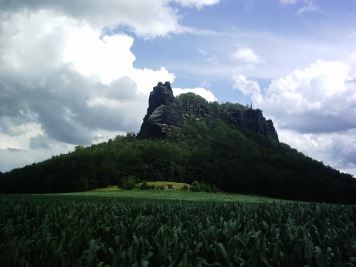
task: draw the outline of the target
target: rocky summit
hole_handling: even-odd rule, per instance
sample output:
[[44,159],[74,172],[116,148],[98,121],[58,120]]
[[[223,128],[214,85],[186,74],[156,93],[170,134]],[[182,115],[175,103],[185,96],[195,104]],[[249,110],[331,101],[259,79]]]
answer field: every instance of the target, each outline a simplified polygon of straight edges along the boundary
[[256,133],[271,137],[278,140],[278,136],[277,132],[274,127],[272,120],[266,120],[262,113],[261,109],[255,109],[249,108],[242,111],[240,110],[231,110],[229,116],[224,115],[220,118],[224,121],[228,123],[236,126],[242,130],[250,131]]
[[149,105],[146,116],[144,117],[140,132],[137,137],[142,139],[147,138],[165,138],[173,130],[182,128],[188,118],[201,119],[218,119],[230,125],[234,125],[241,130],[260,134],[271,137],[278,141],[278,135],[271,120],[266,120],[261,110],[250,107],[243,106],[239,104],[227,104],[209,103],[204,99],[198,96],[191,97],[191,93],[186,94],[187,98],[179,96],[179,101],[174,97],[170,82],[159,82],[150,94],[149,101]]
[[174,96],[171,86],[169,82],[164,83],[160,82],[152,89],[154,90],[150,93],[149,102],[149,106],[147,110],[147,113],[143,120],[140,131],[137,136],[139,138],[165,138],[172,130],[184,127],[184,120],[180,104],[179,103]]

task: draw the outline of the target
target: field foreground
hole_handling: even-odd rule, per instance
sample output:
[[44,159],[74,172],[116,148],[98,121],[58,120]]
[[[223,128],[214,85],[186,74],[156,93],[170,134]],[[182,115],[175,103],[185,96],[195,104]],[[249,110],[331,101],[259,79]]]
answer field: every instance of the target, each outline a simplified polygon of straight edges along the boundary
[[256,197],[243,196],[249,201],[237,200],[238,196],[225,194],[158,191],[114,191],[94,192],[53,195],[0,195],[0,252],[1,266],[354,266],[356,259],[356,231],[354,223],[356,219],[356,206],[347,206],[309,203],[262,201]]

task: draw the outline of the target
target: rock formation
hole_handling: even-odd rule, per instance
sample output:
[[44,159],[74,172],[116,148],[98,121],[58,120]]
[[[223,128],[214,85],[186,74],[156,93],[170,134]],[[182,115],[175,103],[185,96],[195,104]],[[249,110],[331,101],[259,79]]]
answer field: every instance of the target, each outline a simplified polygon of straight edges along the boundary
[[165,138],[169,132],[175,129],[184,127],[184,119],[182,114],[181,107],[179,103],[174,96],[171,86],[169,82],[164,83],[160,82],[152,89],[154,90],[150,93],[149,102],[149,106],[147,110],[147,113],[143,120],[143,124],[141,125],[141,129],[137,136],[139,138]]
[[179,97],[180,101],[175,98],[169,82],[159,82],[150,94],[149,101],[149,106],[140,131],[137,138],[165,138],[173,130],[182,128],[187,118],[219,119],[226,123],[233,125],[244,131],[249,131],[271,137],[278,140],[278,135],[271,120],[266,120],[261,110],[243,106],[238,104],[227,104],[209,103],[204,99],[193,94],[183,98]]
[[221,119],[227,123],[232,124],[245,131],[249,131],[271,137],[278,140],[278,136],[277,132],[274,127],[272,120],[266,120],[262,113],[263,112],[259,109],[246,108],[245,110],[233,110],[235,109],[230,110],[229,116],[221,116]]
[[209,103],[204,99],[198,96],[188,93],[184,97],[180,96],[179,99],[181,105],[184,112],[184,116],[187,118],[191,117],[195,118],[214,119],[219,119],[228,124],[233,125],[244,131],[249,131],[271,137],[278,140],[278,134],[274,127],[272,120],[266,120],[262,113],[262,111],[258,109],[253,109],[249,107],[238,104],[228,103],[218,104],[217,102]]

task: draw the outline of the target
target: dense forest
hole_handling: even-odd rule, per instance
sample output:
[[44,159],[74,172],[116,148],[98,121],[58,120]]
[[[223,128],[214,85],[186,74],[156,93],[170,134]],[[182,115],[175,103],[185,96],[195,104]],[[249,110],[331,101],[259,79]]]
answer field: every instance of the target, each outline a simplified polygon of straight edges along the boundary
[[[342,173],[306,156],[274,138],[248,131],[243,131],[217,117],[193,114],[194,112],[185,117],[185,125],[182,129],[174,131],[165,139],[137,139],[135,133],[129,133],[125,136],[119,136],[107,142],[86,147],[79,146],[71,153],[54,156],[50,159],[7,172],[0,175],[0,193],[39,193],[84,191],[111,185],[123,184],[126,180],[143,181],[171,181],[191,183],[197,181],[216,185],[222,191],[250,194],[254,194],[289,199],[338,203],[356,203],[356,180],[351,175]],[[209,103],[194,94],[186,94],[177,99],[187,108],[187,103],[195,102],[200,114],[202,110],[215,111],[210,113],[217,114],[230,108],[248,109],[248,107],[229,103],[225,104]]]

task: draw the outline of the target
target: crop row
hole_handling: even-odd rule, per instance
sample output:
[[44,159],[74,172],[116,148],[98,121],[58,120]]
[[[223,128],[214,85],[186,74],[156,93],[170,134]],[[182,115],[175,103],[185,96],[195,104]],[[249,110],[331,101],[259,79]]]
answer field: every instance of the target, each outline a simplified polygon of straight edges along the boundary
[[130,202],[82,198],[69,199],[40,196],[21,197],[0,196],[0,257],[2,266],[354,266],[356,259],[356,206],[290,203],[264,203],[260,204],[242,203],[164,202],[160,201]]

